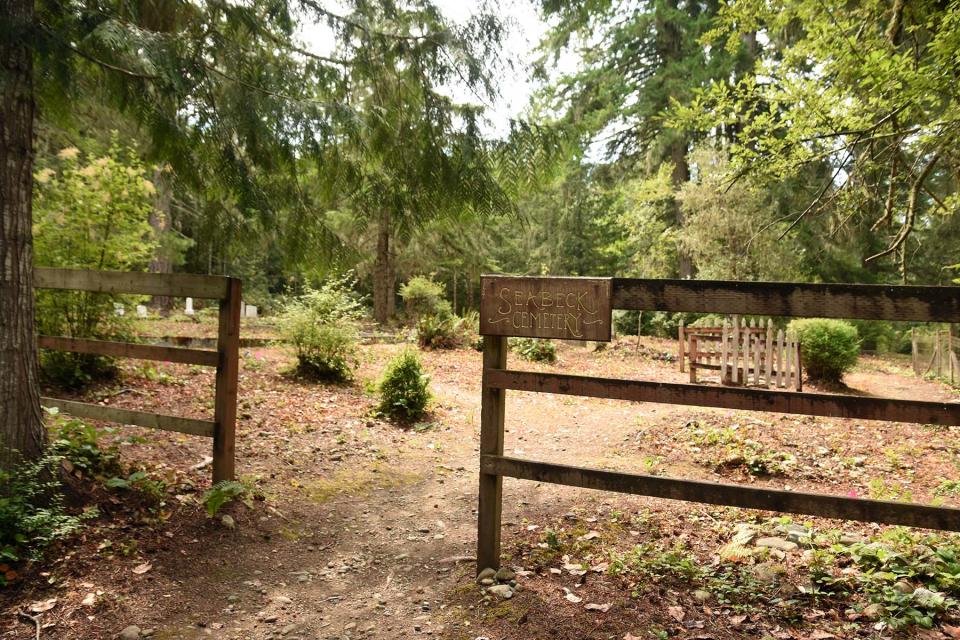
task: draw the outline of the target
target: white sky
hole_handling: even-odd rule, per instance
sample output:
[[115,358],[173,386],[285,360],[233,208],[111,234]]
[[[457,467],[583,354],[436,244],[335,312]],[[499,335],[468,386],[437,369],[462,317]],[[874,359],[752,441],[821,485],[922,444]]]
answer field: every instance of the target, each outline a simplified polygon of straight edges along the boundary
[[[499,0],[499,8],[508,28],[508,34],[503,45],[503,58],[513,61],[514,70],[503,70],[503,76],[496,79],[500,96],[485,113],[490,122],[488,135],[499,136],[505,134],[509,127],[509,120],[522,114],[528,105],[531,96],[540,84],[531,79],[530,65],[537,56],[535,49],[550,26],[541,18],[538,10],[531,0]],[[308,50],[320,54],[330,54],[334,40],[325,24],[314,24],[301,26],[301,36]],[[482,3],[475,0],[435,0],[437,6],[452,22],[463,23],[474,13],[482,9]],[[479,99],[461,83],[442,88],[455,100],[465,103],[480,104]],[[574,70],[576,63],[574,56],[563,56],[555,72]]]

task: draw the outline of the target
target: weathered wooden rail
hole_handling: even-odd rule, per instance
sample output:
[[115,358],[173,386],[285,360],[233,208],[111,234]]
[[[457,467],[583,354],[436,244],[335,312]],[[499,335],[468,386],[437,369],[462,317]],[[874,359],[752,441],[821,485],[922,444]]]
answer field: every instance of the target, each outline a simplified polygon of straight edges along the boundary
[[241,283],[239,279],[221,276],[112,272],[43,268],[35,268],[35,288],[84,291],[117,294],[134,294],[217,299],[219,303],[217,351],[43,335],[38,336],[39,348],[90,354],[191,364],[216,368],[214,417],[212,421],[138,411],[43,396],[41,403],[78,417],[122,423],[213,438],[213,482],[235,478],[234,450],[239,363],[239,342]]
[[[478,524],[478,570],[499,566],[503,477],[663,498],[844,519],[960,531],[960,509],[783,490],[583,468],[503,456],[506,391],[513,390],[708,407],[940,425],[960,425],[960,404],[736,387],[721,387],[602,378],[507,369],[507,334],[503,325],[513,326],[514,334],[571,339],[558,322],[532,328],[527,318],[559,313],[555,303],[572,292],[583,297],[590,322],[595,322],[594,309],[614,308],[630,310],[947,322],[960,320],[960,287],[895,286],[832,284],[757,283],[673,280],[525,278],[521,287],[516,277],[483,276],[480,331],[484,335]],[[595,304],[590,296],[610,295],[613,305]],[[602,328],[593,324],[591,340],[604,339]],[[496,333],[487,330],[487,323],[497,323]],[[573,317],[583,309],[568,311]]]

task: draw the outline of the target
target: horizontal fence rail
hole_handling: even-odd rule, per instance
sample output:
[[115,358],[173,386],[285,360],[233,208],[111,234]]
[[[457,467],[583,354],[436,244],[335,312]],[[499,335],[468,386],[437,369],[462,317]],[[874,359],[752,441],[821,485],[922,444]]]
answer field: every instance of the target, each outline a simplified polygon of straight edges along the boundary
[[43,268],[38,267],[34,269],[35,288],[70,290],[118,294],[135,294],[161,296],[190,297],[213,299],[224,299],[228,296],[229,278],[222,276],[128,272],[120,272]]
[[59,337],[40,335],[38,339],[38,347],[47,349],[81,353],[179,363],[213,367],[218,366],[219,358],[217,351],[140,344],[64,337]]
[[628,310],[783,316],[930,322],[957,322],[960,317],[960,287],[782,283],[679,280],[658,280],[613,278],[613,308]]
[[[960,426],[960,403],[910,400],[890,398],[606,378],[507,369],[507,335],[484,334],[480,453],[480,480],[478,514],[478,570],[500,565],[500,532],[503,477],[662,498],[843,519],[960,531],[960,509],[802,492],[592,469],[503,456],[506,391],[511,390],[644,402],[879,421]],[[960,287],[949,287],[735,282],[612,278],[609,308],[631,310],[928,322],[957,322],[960,318]],[[577,279],[531,277],[521,285],[516,277],[485,276],[481,294],[497,296],[486,308],[503,309],[519,318],[526,336],[531,330],[523,324],[523,309],[535,312],[559,301],[575,300]],[[481,332],[488,321],[481,312]],[[595,300],[583,294],[588,306]]]
[[108,421],[213,438],[213,482],[231,479],[235,477],[235,431],[239,365],[239,333],[241,294],[241,280],[223,276],[90,271],[66,269],[36,268],[34,272],[35,288],[40,289],[71,290],[111,294],[131,294],[182,297],[210,298],[219,300],[219,319],[216,351],[68,337],[39,335],[36,342],[39,348],[87,354],[171,362],[217,368],[214,406],[214,420],[203,420],[47,397],[41,398],[41,404],[81,418]]
[[731,506],[867,522],[922,527],[941,530],[960,531],[960,509],[896,502],[843,497],[826,494],[797,492],[730,484],[609,471],[533,461],[500,456],[483,455],[481,459],[481,472],[528,480],[569,486],[709,504]]
[[42,405],[48,407],[55,407],[66,413],[77,417],[121,423],[199,436],[213,437],[216,424],[212,421],[187,418],[126,409],[89,403],[46,397],[40,399]]
[[952,426],[960,426],[960,403],[947,403],[815,393],[770,390],[754,388],[718,387],[689,384],[588,377],[571,375],[509,370],[489,370],[485,383],[494,388],[645,402],[832,417],[891,421]]

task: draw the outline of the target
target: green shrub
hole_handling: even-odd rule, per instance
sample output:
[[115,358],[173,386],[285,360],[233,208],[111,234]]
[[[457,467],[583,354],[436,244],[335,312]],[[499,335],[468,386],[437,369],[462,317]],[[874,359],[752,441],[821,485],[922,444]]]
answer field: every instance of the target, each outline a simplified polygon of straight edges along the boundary
[[[18,463],[9,471],[0,470],[0,562],[15,562],[19,560],[37,558],[45,547],[75,531],[80,526],[81,518],[67,514],[64,506],[60,483],[56,478],[63,458],[56,455],[48,455],[35,461]],[[6,583],[4,575],[0,572],[0,587]]]
[[627,310],[615,310],[613,313],[612,323],[615,333],[620,336],[634,336],[638,335],[639,323],[642,319],[639,315],[639,311]]
[[444,299],[444,286],[425,276],[415,276],[400,288],[400,296],[402,297],[407,314],[417,323],[423,316],[434,316],[440,319],[445,319],[452,316],[452,309],[450,303]]
[[556,349],[556,345],[552,340],[521,337],[509,338],[508,342],[510,349],[521,357],[529,361],[540,362],[553,363],[557,360]]
[[99,444],[97,428],[80,420],[60,416],[58,410],[54,408],[45,410],[54,419],[50,429],[53,434],[51,449],[55,454],[62,457],[74,468],[80,470],[90,477],[114,475],[120,471],[119,459],[115,449],[102,449]]
[[430,314],[419,317],[416,328],[416,334],[418,345],[423,348],[432,349],[455,349],[467,344],[478,350],[482,350],[482,338],[479,334],[479,314],[474,311],[463,317]]
[[120,477],[113,477],[106,481],[105,486],[108,488],[118,490],[132,490],[137,492],[142,496],[155,503],[161,501],[165,496],[167,489],[167,484],[161,479],[151,478],[146,471],[139,470],[129,474],[126,478]]
[[423,417],[430,398],[428,387],[430,378],[423,368],[417,352],[409,349],[404,351],[388,363],[379,385],[380,400],[379,409],[382,413],[396,419],[407,422],[413,422]]
[[[156,190],[146,176],[146,171],[132,150],[123,150],[114,142],[106,155],[96,158],[83,157],[76,148],[65,149],[47,166],[38,167],[35,177],[34,217],[35,261],[38,266],[86,269],[130,271],[145,270],[158,245],[156,235],[149,222]],[[140,298],[87,292],[39,290],[36,297],[36,317],[39,334],[113,340],[128,340],[132,337],[133,307]],[[48,380],[62,387],[76,388],[115,373],[113,359],[93,355],[42,350],[40,356],[41,371]],[[114,310],[114,303],[124,304],[126,313],[119,317]]]
[[297,360],[298,373],[322,380],[345,381],[352,379],[353,371],[357,365],[357,355],[358,331],[355,323],[362,315],[362,304],[352,291],[353,277],[348,274],[338,278],[331,279],[318,289],[308,289],[306,293],[285,303],[279,315],[277,325],[279,333],[293,347]]
[[215,484],[203,494],[202,501],[207,512],[210,517],[215,516],[223,506],[234,500],[239,500],[252,509],[253,504],[252,499],[255,493],[254,489],[245,482],[233,480],[225,480]]
[[792,321],[788,326],[788,332],[792,332],[799,340],[803,367],[811,379],[829,382],[839,382],[845,373],[856,364],[860,348],[860,343],[857,329],[848,322],[830,319],[802,319]]
[[[874,351],[883,353],[898,352],[903,344],[902,335],[891,322],[874,320],[854,320],[850,322],[857,330],[861,349],[865,351]],[[909,345],[909,339],[905,343]]]

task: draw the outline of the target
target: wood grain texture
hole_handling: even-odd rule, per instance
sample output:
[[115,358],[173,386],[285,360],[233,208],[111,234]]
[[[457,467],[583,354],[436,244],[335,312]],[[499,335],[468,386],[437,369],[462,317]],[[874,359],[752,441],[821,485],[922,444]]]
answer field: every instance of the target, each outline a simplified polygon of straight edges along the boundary
[[38,347],[45,349],[110,356],[180,363],[215,367],[218,363],[218,354],[214,351],[138,344],[119,342],[39,335],[37,339]]
[[493,455],[481,455],[480,472],[540,482],[653,497],[850,520],[919,527],[960,532],[960,510],[954,508],[936,507],[917,504],[860,499],[822,494],[795,492],[728,484],[617,472],[532,461]]
[[164,273],[118,272],[44,268],[38,267],[34,269],[34,286],[38,288],[75,290],[96,292],[221,299],[227,295],[229,277],[220,276]]
[[601,378],[545,373],[495,369],[484,372],[484,384],[498,388],[635,401],[821,416],[956,426],[960,424],[960,403],[947,403],[814,393],[803,393],[747,388],[706,386],[686,384]]
[[45,407],[56,407],[65,413],[82,418],[108,421],[200,436],[212,437],[214,433],[214,422],[210,421],[137,411],[95,404],[47,397],[41,397],[41,405]]
[[611,278],[574,278],[484,275],[481,280],[480,331],[481,335],[514,336],[593,341],[609,341],[612,337]]
[[216,375],[215,410],[215,429],[213,447],[213,481],[233,480],[235,476],[235,437],[237,408],[239,365],[240,310],[242,291],[241,279],[229,278],[227,296],[220,301],[219,310],[218,347],[218,363]]
[[[501,456],[503,452],[505,408],[505,390],[488,385],[486,381],[487,373],[492,370],[505,368],[507,359],[507,339],[501,336],[485,336],[483,353],[484,375],[481,400],[481,418],[480,453]],[[486,568],[499,568],[500,564],[501,537],[502,479],[499,475],[481,472],[479,477],[477,573]]]
[[635,279],[613,278],[613,308],[630,310],[770,315],[779,316],[918,321],[927,322],[960,322],[960,287],[835,284],[819,284]]

